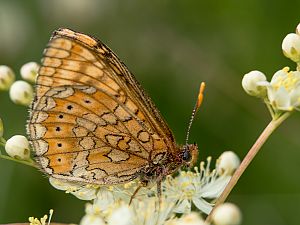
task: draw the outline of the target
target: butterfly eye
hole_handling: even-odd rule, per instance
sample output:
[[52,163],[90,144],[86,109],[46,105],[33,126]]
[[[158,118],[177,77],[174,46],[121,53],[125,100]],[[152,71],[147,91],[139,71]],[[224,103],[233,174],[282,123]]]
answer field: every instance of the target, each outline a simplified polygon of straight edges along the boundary
[[190,161],[192,157],[189,150],[187,149],[186,148],[183,152],[182,159],[187,162],[189,162]]

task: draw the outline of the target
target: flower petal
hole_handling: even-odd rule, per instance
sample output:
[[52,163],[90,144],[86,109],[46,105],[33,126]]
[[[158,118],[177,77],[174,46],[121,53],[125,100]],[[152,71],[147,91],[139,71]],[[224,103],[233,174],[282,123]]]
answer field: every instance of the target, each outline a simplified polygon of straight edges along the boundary
[[87,200],[87,201],[95,199],[98,196],[96,196],[98,189],[94,187],[90,187],[86,186],[86,187],[81,188],[73,192],[70,193],[72,194],[78,198],[78,199],[83,200]]
[[193,198],[193,200],[192,200],[195,206],[200,210],[206,214],[209,214],[213,207],[212,204],[208,203],[208,202],[201,198]]
[[289,67],[285,67],[282,69],[277,71],[273,76],[270,83],[272,84],[270,85],[274,85],[282,80],[287,76],[289,69]]
[[205,198],[209,198],[211,199],[219,197],[220,195],[223,191],[230,180],[231,178],[231,176],[222,176],[220,177],[219,177],[215,180],[214,181],[207,184],[202,187],[202,192],[201,197]]
[[296,88],[291,91],[290,95],[291,101],[291,105],[296,108],[299,106],[300,106],[300,86],[297,86]]
[[55,188],[59,190],[61,190],[69,192],[78,190],[82,185],[77,183],[72,182],[64,181],[60,179],[55,179],[57,178],[50,177],[49,180],[50,184]]
[[190,213],[191,211],[191,201],[187,199],[182,199],[184,200],[180,200],[176,207],[173,211],[176,213]]
[[283,86],[281,86],[277,91],[276,93],[275,91],[274,102],[270,104],[274,104],[275,107],[281,110],[285,110],[290,111],[291,109],[291,103],[289,94]]

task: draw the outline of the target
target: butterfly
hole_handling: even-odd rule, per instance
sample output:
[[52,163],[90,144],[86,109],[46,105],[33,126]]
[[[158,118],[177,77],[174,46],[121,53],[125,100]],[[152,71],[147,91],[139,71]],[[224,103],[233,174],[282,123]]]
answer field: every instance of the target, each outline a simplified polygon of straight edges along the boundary
[[[197,159],[198,149],[196,144],[177,145],[174,137],[167,124],[152,101],[132,74],[120,60],[105,44],[93,37],[64,28],[60,28],[54,32],[44,51],[41,65],[36,82],[35,97],[32,104],[27,129],[31,144],[36,154],[35,158],[42,171],[52,177],[68,181],[104,185],[111,185],[125,183],[138,178],[142,186],[146,186],[150,182],[157,182],[159,191],[160,184],[166,175],[172,174],[181,167],[190,165]],[[193,112],[193,118],[202,101],[204,85],[202,85],[199,94],[197,102]]]

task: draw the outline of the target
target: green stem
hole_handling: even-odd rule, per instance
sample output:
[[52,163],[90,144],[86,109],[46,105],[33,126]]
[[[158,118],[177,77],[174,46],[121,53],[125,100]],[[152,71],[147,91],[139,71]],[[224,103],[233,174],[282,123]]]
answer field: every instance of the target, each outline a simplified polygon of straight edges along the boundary
[[36,168],[39,168],[37,164],[31,159],[27,160],[22,160],[16,159],[6,155],[0,154],[0,158],[12,161],[23,164],[29,166]]
[[274,120],[275,116],[275,114],[274,110],[270,104],[267,100],[263,101],[265,102],[265,104],[267,107],[270,113],[273,120]]
[[0,137],[0,145],[5,146],[6,142],[6,140],[2,137]]
[[233,175],[231,179],[222,193],[217,200],[215,206],[206,219],[206,223],[211,223],[213,211],[214,211],[216,207],[224,202],[232,190],[243,173],[249,165],[268,138],[284,120],[288,118],[291,114],[291,112],[286,112],[276,119],[273,119],[267,126],[256,141],[247,154],[238,168]]

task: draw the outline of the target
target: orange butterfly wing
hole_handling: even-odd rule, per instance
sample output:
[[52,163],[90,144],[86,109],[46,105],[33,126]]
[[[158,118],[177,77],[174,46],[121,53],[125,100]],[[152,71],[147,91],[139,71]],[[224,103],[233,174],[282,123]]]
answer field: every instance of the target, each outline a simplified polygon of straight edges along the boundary
[[126,67],[109,48],[99,41],[92,37],[66,29],[58,29],[54,34],[44,52],[44,56],[37,80],[36,95],[32,107],[28,130],[32,145],[36,152],[37,158],[43,170],[54,177],[74,181],[102,184],[113,184],[125,182],[136,178],[141,170],[153,162],[165,157],[167,152],[176,152],[177,148],[172,133],[153,103]]

